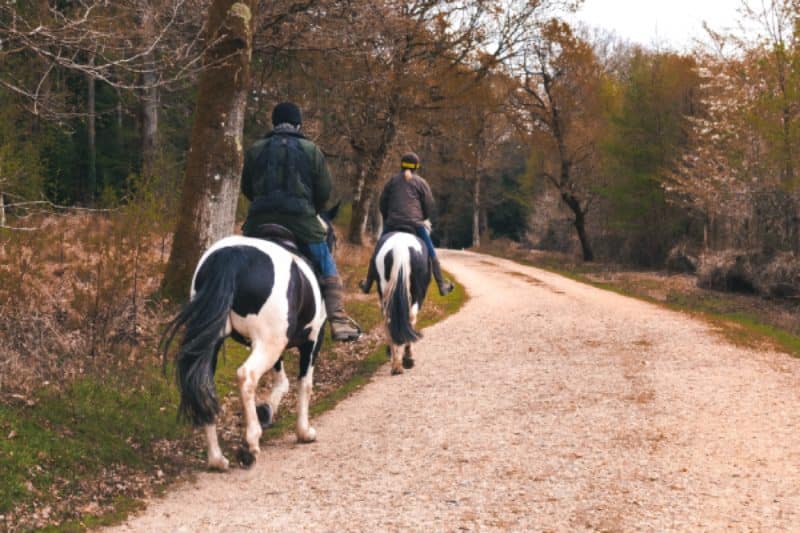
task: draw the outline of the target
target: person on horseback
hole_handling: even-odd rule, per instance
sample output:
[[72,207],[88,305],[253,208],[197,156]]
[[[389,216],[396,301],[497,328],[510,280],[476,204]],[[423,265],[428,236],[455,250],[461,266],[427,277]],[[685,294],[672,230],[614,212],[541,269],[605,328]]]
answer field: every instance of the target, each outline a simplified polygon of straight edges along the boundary
[[[395,231],[403,231],[415,234],[425,243],[431,262],[431,268],[440,293],[443,297],[454,289],[451,282],[443,277],[440,265],[430,235],[430,218],[433,212],[434,202],[431,190],[427,182],[415,172],[420,168],[420,159],[414,152],[408,152],[401,157],[401,170],[392,176],[383,188],[379,202],[379,207],[384,223],[382,235]],[[360,282],[359,286],[364,293],[369,293],[377,273],[370,270],[366,279]]]
[[252,145],[246,152],[241,185],[242,192],[251,202],[247,217],[242,229],[245,236],[259,237],[259,227],[265,224],[278,224],[293,232],[301,250],[312,262],[320,277],[320,286],[331,328],[332,338],[337,341],[349,341],[357,339],[362,333],[357,323],[345,313],[343,305],[343,286],[331,251],[326,241],[327,228],[319,216],[329,198],[331,190],[331,178],[323,155],[317,146],[300,132],[302,118],[300,108],[292,102],[282,102],[275,106],[271,115],[273,130]]

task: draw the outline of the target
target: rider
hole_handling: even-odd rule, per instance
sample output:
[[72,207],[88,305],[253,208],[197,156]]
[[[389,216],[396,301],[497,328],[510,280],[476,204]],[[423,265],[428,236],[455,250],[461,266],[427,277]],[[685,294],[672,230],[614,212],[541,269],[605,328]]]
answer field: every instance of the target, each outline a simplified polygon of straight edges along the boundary
[[319,216],[329,198],[331,190],[331,179],[322,151],[300,132],[302,118],[299,106],[290,102],[281,102],[272,111],[273,130],[252,145],[246,153],[242,177],[242,192],[251,202],[247,218],[243,226],[243,235],[258,236],[258,226],[268,223],[284,226],[294,234],[304,254],[311,259],[320,276],[320,285],[331,329],[332,339],[339,341],[356,340],[362,333],[357,323],[345,314],[343,303],[343,286],[330,250],[326,241],[327,229]]
[[[442,274],[440,265],[429,232],[429,220],[433,211],[434,199],[428,183],[414,171],[420,168],[420,159],[414,152],[408,152],[401,157],[401,171],[393,175],[385,185],[381,194],[379,205],[384,222],[382,236],[393,231],[404,231],[414,233],[425,243],[431,263],[432,271],[438,287],[439,293],[443,296],[452,291],[454,287]],[[364,293],[369,292],[376,275],[371,267],[366,280],[360,281],[359,286]]]

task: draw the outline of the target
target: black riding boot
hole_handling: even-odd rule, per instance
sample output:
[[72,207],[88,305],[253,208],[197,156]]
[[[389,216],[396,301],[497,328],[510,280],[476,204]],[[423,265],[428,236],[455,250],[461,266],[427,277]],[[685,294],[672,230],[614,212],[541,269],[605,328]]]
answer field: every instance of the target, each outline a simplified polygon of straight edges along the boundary
[[431,260],[432,273],[437,284],[440,295],[444,296],[450,293],[454,288],[453,284],[448,280],[443,277],[439,261],[437,257],[432,257]]
[[321,289],[331,330],[331,335],[334,341],[352,341],[358,339],[362,333],[361,329],[353,319],[346,315],[343,305],[343,289],[341,281],[338,275],[334,276],[328,276],[321,279]]

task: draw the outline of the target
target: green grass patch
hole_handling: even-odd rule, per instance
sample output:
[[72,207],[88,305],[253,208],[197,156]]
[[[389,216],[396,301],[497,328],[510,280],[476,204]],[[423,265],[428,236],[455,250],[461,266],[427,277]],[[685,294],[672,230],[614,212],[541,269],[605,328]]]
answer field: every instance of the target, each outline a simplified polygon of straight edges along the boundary
[[133,387],[107,381],[85,378],[71,384],[59,393],[48,390],[35,398],[32,405],[0,405],[0,513],[7,513],[16,505],[47,496],[54,485],[63,493],[79,490],[80,479],[96,474],[103,467],[114,464],[137,468],[144,467],[150,444],[161,439],[175,439],[186,433],[176,420],[177,392],[155,369],[147,382]]
[[79,520],[71,520],[55,526],[49,526],[39,530],[44,533],[65,533],[80,532],[90,529],[112,526],[121,522],[128,516],[133,513],[143,510],[145,506],[144,502],[131,497],[121,496],[114,499],[113,506],[114,511],[99,516],[89,515],[83,517]]

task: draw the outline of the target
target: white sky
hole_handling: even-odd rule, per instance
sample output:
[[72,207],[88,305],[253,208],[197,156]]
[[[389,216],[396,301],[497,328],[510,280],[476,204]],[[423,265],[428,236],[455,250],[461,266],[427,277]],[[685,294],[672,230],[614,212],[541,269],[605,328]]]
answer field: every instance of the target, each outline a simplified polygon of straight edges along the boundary
[[740,0],[586,0],[577,15],[577,19],[590,26],[612,31],[624,39],[647,46],[659,45],[663,48],[669,48],[681,51],[691,49],[693,37],[703,38],[705,34],[702,25],[704,20],[715,30],[736,28],[737,17],[737,8],[741,5]]

